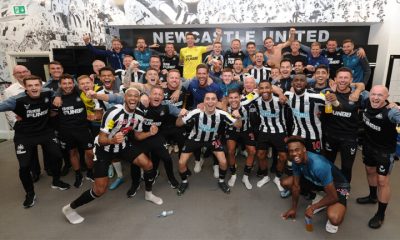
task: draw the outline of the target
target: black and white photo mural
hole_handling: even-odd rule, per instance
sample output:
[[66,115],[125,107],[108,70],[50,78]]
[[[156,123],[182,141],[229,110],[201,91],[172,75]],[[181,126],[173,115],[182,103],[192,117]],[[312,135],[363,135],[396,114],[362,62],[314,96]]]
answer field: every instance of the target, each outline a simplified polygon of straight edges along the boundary
[[[358,22],[382,22],[384,18],[384,9],[387,4],[387,0],[364,0],[360,1],[348,0],[273,0],[162,0],[42,0],[0,0],[0,81],[11,81],[11,75],[8,70],[6,56],[10,52],[28,52],[49,51],[53,48],[82,45],[82,34],[91,33],[93,45],[104,45],[108,46],[112,36],[118,36],[118,26],[127,25],[166,25],[256,23],[335,23]],[[12,8],[16,5],[25,5],[27,9],[27,15],[17,17],[12,15]]]

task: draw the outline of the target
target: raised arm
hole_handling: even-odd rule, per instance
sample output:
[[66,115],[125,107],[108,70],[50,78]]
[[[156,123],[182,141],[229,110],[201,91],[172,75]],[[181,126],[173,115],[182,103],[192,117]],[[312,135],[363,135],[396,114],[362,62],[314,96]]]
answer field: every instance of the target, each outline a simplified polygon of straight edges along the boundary
[[[221,28],[216,28],[215,33],[216,31],[216,37],[213,43],[218,42],[222,41],[221,40],[222,30]],[[213,44],[207,46],[207,51],[209,51],[213,50]]]

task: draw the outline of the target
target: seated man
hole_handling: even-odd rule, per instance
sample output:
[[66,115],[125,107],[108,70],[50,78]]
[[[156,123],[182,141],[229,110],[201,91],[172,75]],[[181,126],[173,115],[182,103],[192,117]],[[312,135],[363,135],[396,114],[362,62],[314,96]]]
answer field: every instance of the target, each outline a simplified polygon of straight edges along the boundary
[[289,156],[293,164],[293,175],[282,180],[281,183],[283,187],[292,190],[292,207],[286,212],[282,216],[284,219],[297,217],[296,216],[297,207],[300,193],[300,185],[303,187],[307,186],[314,190],[322,190],[327,194],[320,200],[307,207],[305,214],[305,217],[312,218],[314,213],[318,212],[321,208],[326,207],[328,219],[326,226],[326,231],[332,233],[336,233],[340,224],[342,223],[346,210],[346,204],[350,189],[350,185],[345,177],[338,168],[323,156],[307,151],[306,149],[304,140],[296,136],[291,136],[287,141]]
[[231,115],[235,117],[234,119],[227,113],[221,110],[216,109],[217,101],[217,95],[213,92],[209,92],[205,94],[203,105],[197,109],[190,111],[185,117],[181,116],[177,118],[176,125],[179,127],[191,122],[194,122],[193,128],[189,134],[182,151],[179,161],[179,172],[182,179],[182,182],[178,188],[177,194],[182,195],[188,187],[188,182],[187,178],[188,174],[187,163],[192,153],[204,146],[210,148],[218,160],[219,164],[219,179],[218,184],[222,191],[226,193],[230,193],[230,189],[225,182],[225,177],[227,169],[227,163],[221,142],[216,138],[217,132],[220,132],[220,128],[224,126],[224,124],[233,125],[237,128],[241,128],[242,121],[237,121],[240,117],[239,111],[233,111]]

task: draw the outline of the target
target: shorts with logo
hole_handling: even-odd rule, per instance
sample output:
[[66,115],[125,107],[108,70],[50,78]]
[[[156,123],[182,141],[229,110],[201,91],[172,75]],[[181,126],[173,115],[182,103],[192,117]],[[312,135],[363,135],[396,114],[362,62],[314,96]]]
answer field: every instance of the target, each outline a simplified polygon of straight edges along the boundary
[[85,150],[92,149],[94,146],[93,142],[94,140],[92,135],[89,129],[88,128],[68,129],[62,129],[60,128],[59,132],[59,136],[61,147],[62,149],[66,150],[70,150],[75,148],[79,148]]
[[258,135],[257,142],[256,146],[257,150],[266,150],[270,147],[276,148],[275,149],[279,152],[285,152],[287,151],[285,142],[286,134],[282,133],[268,133],[260,132]]
[[132,144],[128,143],[127,143],[126,147],[118,152],[117,153],[109,152],[106,151],[102,148],[96,144],[94,151],[95,156],[94,160],[93,173],[94,178],[99,178],[106,177],[108,176],[108,172],[109,164],[110,166],[112,160],[116,159],[128,161],[130,163],[143,152],[140,148],[135,147],[134,148]]
[[363,162],[366,166],[371,167],[376,167],[376,171],[378,175],[386,176],[390,174],[392,169],[394,165],[394,161],[395,153],[388,153],[382,152],[366,143],[363,145],[363,149],[362,153],[363,157]]
[[221,140],[217,139],[213,141],[208,142],[200,141],[196,141],[189,139],[187,139],[182,149],[182,153],[191,153],[202,148],[203,147],[209,148],[211,152],[219,152],[224,151],[224,148],[222,143]]
[[232,141],[243,143],[244,145],[251,146],[256,146],[255,136],[253,132],[249,131],[243,131],[239,132],[232,130],[226,132],[225,136],[224,136],[226,140],[234,140]]

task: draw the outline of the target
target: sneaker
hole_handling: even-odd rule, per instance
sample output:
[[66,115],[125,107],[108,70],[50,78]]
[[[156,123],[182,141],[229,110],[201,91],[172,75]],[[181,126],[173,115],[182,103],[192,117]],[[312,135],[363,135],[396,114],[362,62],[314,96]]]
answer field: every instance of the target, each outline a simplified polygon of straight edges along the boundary
[[114,174],[114,169],[112,164],[110,164],[108,170],[108,176],[109,178],[113,178]]
[[36,198],[36,197],[35,193],[27,193],[25,199],[23,203],[24,208],[29,208],[33,206],[34,206]]
[[155,173],[152,183],[154,185],[156,181],[156,180],[160,175],[160,171],[158,170],[156,170]]
[[356,199],[356,202],[359,204],[376,204],[378,200],[376,198],[372,198],[369,196],[365,196],[367,197],[361,197]]
[[194,171],[195,173],[199,173],[201,171],[202,167],[202,166],[204,163],[204,159],[201,157],[199,161],[195,161]]
[[186,176],[188,177],[192,175],[192,173],[188,167],[186,173],[188,174]]
[[71,224],[78,224],[83,222],[84,220],[84,218],[78,214],[75,210],[70,207],[70,203],[62,208],[62,211],[65,216]]
[[171,145],[168,146],[168,151],[170,155],[171,155],[174,149],[175,148]]
[[326,231],[333,234],[337,233],[339,227],[332,224],[331,223],[328,218],[326,225]]
[[224,182],[218,182],[218,185],[221,190],[225,193],[228,194],[230,193],[230,189],[228,185]]
[[138,189],[140,189],[140,185],[134,186],[136,185],[132,185],[128,191],[127,192],[127,197],[130,198],[135,196],[137,192]]
[[262,178],[264,176],[261,169],[259,167],[256,173],[256,176],[260,178]]
[[124,179],[122,178],[118,178],[109,186],[109,190],[113,190],[119,187],[124,181]]
[[232,174],[230,180],[229,178],[228,184],[230,187],[234,187],[235,183],[237,177],[235,173],[233,176]]
[[[320,201],[324,196],[323,196],[319,193],[317,191],[316,197],[312,200],[312,204],[314,204]],[[313,214],[315,214],[327,208],[325,207],[327,206],[323,206],[323,207],[316,209],[313,211]]]
[[76,173],[75,178],[74,186],[77,188],[81,187],[83,184],[83,176],[81,174],[77,174]]
[[169,182],[171,188],[174,189],[178,188],[179,186],[179,182],[174,178],[172,179],[170,179]]
[[145,200],[155,203],[157,205],[161,205],[163,204],[163,200],[159,197],[155,196],[151,191],[146,191],[145,194]]
[[380,228],[383,223],[384,219],[380,219],[382,218],[380,217],[376,214],[375,213],[374,217],[369,220],[368,226],[371,228],[376,229]]
[[58,181],[53,181],[52,185],[50,186],[54,189],[58,189],[64,191],[62,190],[66,190],[70,188],[70,185],[69,184],[64,182],[60,180],[56,180]]
[[88,170],[86,176],[86,180],[93,182],[94,182],[93,171],[92,170]]
[[71,167],[71,166],[64,165],[60,173],[60,176],[66,176],[68,174]]
[[257,182],[257,187],[261,188],[261,187],[270,181],[270,180],[269,176],[264,176],[262,179]]
[[175,144],[174,147],[174,149],[173,149],[175,153],[178,153],[179,151],[179,146]]
[[177,195],[179,196],[183,195],[186,190],[187,189],[189,185],[188,182],[184,183],[183,181],[179,186],[177,191]]
[[281,192],[285,190],[281,185],[280,182],[280,178],[276,177],[273,179],[273,181],[276,185],[280,193]]
[[213,172],[214,178],[219,178],[219,165],[213,165]]
[[286,198],[290,196],[291,195],[291,191],[287,189],[283,190],[285,191],[280,192],[281,199],[282,198]]
[[244,175],[242,179],[242,182],[248,190],[251,190],[252,189],[252,185],[249,181],[249,179],[247,175]]

